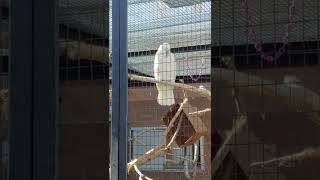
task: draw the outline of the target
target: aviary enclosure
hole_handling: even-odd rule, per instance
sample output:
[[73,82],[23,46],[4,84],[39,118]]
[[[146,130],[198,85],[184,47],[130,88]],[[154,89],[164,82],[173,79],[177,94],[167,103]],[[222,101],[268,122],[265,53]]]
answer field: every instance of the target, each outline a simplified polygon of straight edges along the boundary
[[288,179],[292,180],[299,179],[319,179],[318,169],[320,162],[319,140],[320,136],[319,125],[319,38],[319,1],[313,0],[214,0],[212,8],[212,70],[213,116],[212,120],[213,126],[213,148],[212,175],[213,179]]
[[[206,180],[210,179],[221,180],[318,180],[320,176],[320,86],[319,82],[320,76],[320,1],[314,0],[128,0],[128,116],[127,169],[128,179],[180,180],[187,179]],[[59,117],[56,123],[57,135],[56,179],[66,180],[108,179],[110,175],[110,161],[112,102],[112,33],[112,2],[104,0],[59,0],[57,4],[57,25],[59,33],[57,40],[57,53],[59,60]],[[8,146],[7,135],[8,119],[7,115],[8,93],[8,29],[0,27],[0,34],[0,110],[1,114],[0,133],[1,150],[0,165],[0,179],[6,179]],[[7,1],[0,1],[0,24],[5,26],[9,18]]]

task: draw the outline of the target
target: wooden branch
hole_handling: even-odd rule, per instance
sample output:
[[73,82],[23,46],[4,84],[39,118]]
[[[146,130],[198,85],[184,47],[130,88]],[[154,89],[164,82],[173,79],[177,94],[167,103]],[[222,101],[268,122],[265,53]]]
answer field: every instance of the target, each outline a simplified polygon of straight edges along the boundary
[[[106,63],[109,55],[109,57],[110,57],[108,48],[104,47],[103,45],[99,46],[99,45],[90,44],[83,42],[76,41],[72,41],[70,42],[60,43],[61,45],[62,50],[65,51],[69,59],[72,60],[84,59],[96,61],[103,63]],[[61,40],[64,41],[66,40]]]
[[156,80],[156,79],[148,77],[135,75],[131,74],[129,74],[128,77],[130,80],[134,80],[139,81],[153,83],[161,84],[183,89],[183,90],[198,94],[211,100],[211,91],[208,90],[203,88],[199,88],[192,86],[180,83],[170,82]]
[[160,142],[160,145],[150,150],[143,155],[135,159],[134,159],[127,164],[128,173],[136,166],[142,165],[146,163],[155,159],[163,154],[170,152],[172,149],[172,147],[171,147],[181,127],[181,122],[183,121],[179,121],[179,124],[174,134],[175,134],[172,138],[170,142],[166,146],[166,138],[169,131],[170,131],[177,119],[185,104],[187,103],[188,99],[186,98],[181,104],[178,110],[175,115],[170,122],[170,123],[166,129],[162,138]]
[[[175,162],[181,163],[183,161],[187,161],[192,163],[194,161],[191,159],[185,158],[185,156],[181,156],[168,152],[167,151],[166,155],[176,156],[174,157],[181,160],[179,161],[176,160]],[[172,153],[172,150],[176,150],[173,148],[170,149]],[[174,161],[172,160],[167,160],[170,161]]]
[[239,89],[234,87],[233,88],[232,93],[235,105],[235,108],[238,115],[242,114],[241,113],[240,104],[238,98],[239,93]]
[[[281,85],[273,86],[275,79],[272,78],[270,79],[260,76],[264,74],[256,75],[255,76],[253,72],[250,76],[250,84],[261,84],[261,82],[267,86],[263,86],[264,91],[263,92],[264,96],[274,96],[275,86],[276,88],[277,96],[283,98],[284,101],[290,102],[290,101],[294,95],[295,102],[307,105],[312,109],[318,109],[317,99],[319,99],[319,93],[313,90],[309,86],[312,84],[304,83],[304,87],[295,88],[291,88],[287,83]],[[211,68],[211,72],[213,72],[213,75],[219,77],[219,82],[222,82],[226,84],[226,87],[233,87],[234,79],[234,70],[230,69],[222,68]],[[248,73],[244,72],[237,71],[237,81],[243,81],[243,80],[247,81],[248,77]],[[320,116],[316,115],[316,113],[313,113],[313,118],[310,118],[317,127],[320,127]],[[296,72],[290,71],[291,74],[296,75],[302,75],[307,77],[314,74],[314,72],[307,72],[303,71],[303,75],[301,72]],[[257,93],[255,88],[250,89],[249,87],[248,92],[253,93]],[[292,95],[293,96],[286,96],[289,87]],[[302,95],[304,94],[308,94],[308,96]],[[287,71],[289,74],[288,69],[283,71]],[[298,92],[305,92],[301,93]]]
[[181,118],[178,123],[177,128],[170,141],[167,145],[167,147],[171,147],[175,140],[181,128],[182,122]]
[[299,162],[306,159],[316,158],[320,158],[320,148],[309,148],[297,153],[293,154],[284,156],[283,157],[275,158],[270,160],[259,162],[254,162],[250,164],[250,167],[261,167],[273,165],[277,165],[279,167],[285,166],[287,167],[289,163],[294,163],[298,161]]
[[[181,83],[177,83],[162,81],[157,80],[153,78],[142,76],[130,74],[128,74],[128,78],[131,80],[141,81],[144,82],[155,83],[172,86],[177,88],[181,88],[182,90],[191,92],[197,94],[198,94],[203,97],[205,97],[209,100],[211,100],[211,91],[208,90],[203,88],[199,88],[185,84]],[[110,101],[112,100],[112,91],[110,88],[108,92]]]
[[189,115],[195,115],[199,116],[203,115],[208,112],[211,112],[211,108],[208,108],[206,109],[194,112],[189,113]]
[[199,150],[198,145],[199,140],[194,144],[195,146],[194,150],[195,148],[193,165],[194,166],[193,169],[193,179],[195,179],[197,170],[197,163],[199,154]]
[[185,169],[184,167],[185,172],[185,176],[186,178],[191,180],[196,178],[197,168],[197,163],[199,154],[198,145],[198,141],[194,144],[195,148],[194,146],[195,151],[194,154],[194,158],[192,162],[193,166],[193,172],[191,177],[190,174],[188,166],[188,161],[185,160]]
[[232,128],[230,133],[227,136],[224,142],[217,153],[212,162],[212,176],[210,177],[214,177],[215,174],[219,168],[220,167],[221,167],[224,160],[228,154],[230,151],[231,153],[231,146],[232,142],[238,133],[245,129],[244,127],[247,125],[248,121],[247,116],[245,116],[242,114],[240,104],[238,98],[238,89],[237,89],[233,87],[233,91],[232,92],[233,98],[235,105],[235,109],[237,113],[238,116],[236,120],[235,119],[235,124]]
[[245,116],[239,116],[235,122],[236,123],[232,130],[228,135],[226,139],[217,153],[212,162],[212,176],[210,177],[214,177],[215,174],[219,168],[222,164],[223,161],[227,155],[231,150],[231,146],[230,145],[234,139],[236,135],[237,134],[244,129],[244,128],[247,124],[247,117]]
[[138,168],[137,165],[134,165],[134,168],[136,172],[137,172],[139,176],[139,180],[145,180],[143,179],[150,180],[154,180],[150,178],[149,177],[144,175]]
[[[153,78],[142,76],[132,74],[128,74],[128,78],[131,80],[133,80],[145,82],[161,84],[171,86],[178,88],[180,88],[186,91],[193,92],[191,93],[196,93],[211,100],[211,91],[208,90],[204,88],[199,88],[181,83],[170,82],[164,81],[160,81]],[[109,53],[109,58],[112,59],[112,55],[113,54]]]
[[[188,100],[186,97],[181,104],[179,108],[174,116],[170,122],[164,133],[164,136],[160,142],[161,145],[167,144],[165,143],[166,141],[166,137],[171,129],[174,125],[174,124],[182,110],[185,105],[188,101]],[[178,128],[177,129],[178,131]]]

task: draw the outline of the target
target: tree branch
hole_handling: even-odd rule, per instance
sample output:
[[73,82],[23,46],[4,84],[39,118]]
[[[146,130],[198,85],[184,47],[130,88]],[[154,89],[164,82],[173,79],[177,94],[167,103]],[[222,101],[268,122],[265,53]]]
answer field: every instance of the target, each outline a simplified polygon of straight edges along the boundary
[[230,144],[232,144],[232,142],[230,141],[234,140],[234,139],[238,133],[242,131],[247,124],[248,123],[247,116],[242,115],[241,110],[240,104],[238,98],[238,96],[239,90],[234,87],[233,86],[232,94],[235,105],[235,109],[237,113],[238,118],[234,121],[235,123],[231,130],[231,131],[227,136],[224,142],[217,153],[212,162],[212,176],[213,178],[216,172],[222,164],[224,160],[228,154],[231,150]]
[[185,173],[185,177],[190,180],[195,179],[197,171],[197,163],[199,154],[198,143],[200,141],[198,141],[193,145],[195,146],[194,149],[195,149],[194,154],[194,158],[192,162],[193,166],[193,172],[191,177],[188,166],[189,163],[186,159],[184,162],[185,168],[184,167]]
[[135,75],[131,74],[128,74],[129,79],[134,80],[145,82],[161,84],[171,86],[178,88],[180,88],[187,91],[198,94],[211,100],[211,91],[208,90],[203,88],[199,88],[192,86],[180,83],[170,82],[156,80],[156,79],[148,77]]
[[189,113],[189,115],[195,115],[199,116],[203,115],[208,112],[211,112],[211,108],[208,108],[206,109],[194,112]]
[[235,124],[231,131],[228,135],[226,139],[217,153],[212,162],[212,176],[213,178],[215,174],[221,165],[222,165],[223,161],[227,155],[231,150],[231,147],[232,141],[239,132],[242,131],[247,124],[247,117],[245,116],[239,116],[235,122]]
[[[209,100],[211,100],[211,91],[207,90],[208,89],[200,88],[196,87],[181,83],[170,82],[162,81],[157,80],[153,78],[142,76],[130,74],[128,74],[128,78],[131,80],[134,80],[144,82],[154,83],[166,85],[171,86],[182,89],[182,90],[197,94],[208,99]],[[109,99],[112,100],[112,90],[110,89],[108,93],[109,95]]]
[[195,148],[194,156],[193,167],[194,165],[193,170],[193,179],[195,179],[197,170],[197,163],[199,154],[198,143],[199,139],[194,145],[195,145],[194,149]]
[[250,164],[250,167],[261,167],[273,165],[275,164],[279,166],[279,167],[286,166],[286,167],[290,165],[287,164],[294,162],[301,161],[305,159],[318,158],[320,158],[320,148],[309,148],[297,153],[293,154],[284,156],[283,157],[275,158],[270,160],[259,162],[254,162]]
[[150,178],[149,177],[144,175],[138,168],[137,165],[134,165],[134,168],[137,173],[139,176],[139,180],[144,180],[142,179],[150,180],[154,180]]
[[[73,41],[69,41],[71,42],[60,43],[61,45],[62,51],[64,51],[70,60],[86,59],[89,60],[97,61],[102,63],[106,63],[108,59],[108,55],[110,59],[110,57],[108,48],[105,47],[101,45],[102,46],[91,44],[90,44],[83,42]],[[61,40],[64,41],[66,40]]]
[[181,128],[182,122],[181,118],[178,123],[177,128],[170,141],[167,145],[167,147],[173,146],[172,145],[174,142]]

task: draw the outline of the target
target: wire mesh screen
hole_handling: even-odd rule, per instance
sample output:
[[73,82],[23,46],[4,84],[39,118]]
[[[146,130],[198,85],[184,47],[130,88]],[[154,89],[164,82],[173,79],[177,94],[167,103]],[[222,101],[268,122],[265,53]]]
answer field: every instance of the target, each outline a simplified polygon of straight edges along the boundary
[[278,180],[319,179],[320,152],[319,109],[320,102],[319,93],[319,49],[319,15],[320,2],[315,0],[214,0],[212,6],[212,63],[214,100],[213,123],[214,130],[212,173],[213,179],[231,179]]
[[9,37],[8,34],[9,14],[8,1],[0,1],[0,179],[7,179],[8,161],[8,110],[8,54],[8,41]]
[[207,1],[183,1],[177,0],[173,1],[159,0],[128,0],[128,66],[129,70],[128,95],[128,136],[128,165],[129,179],[149,178],[156,179],[210,179],[211,163],[211,82],[210,76],[211,70],[211,53],[210,49],[211,37],[211,3]]
[[59,27],[59,35],[57,41],[59,64],[59,118],[57,122],[57,176],[59,180],[99,179],[104,180],[108,178],[109,144],[108,100],[109,78],[108,44],[109,40],[109,24],[108,20],[109,10],[109,6],[108,1],[102,0],[58,0],[57,26]]

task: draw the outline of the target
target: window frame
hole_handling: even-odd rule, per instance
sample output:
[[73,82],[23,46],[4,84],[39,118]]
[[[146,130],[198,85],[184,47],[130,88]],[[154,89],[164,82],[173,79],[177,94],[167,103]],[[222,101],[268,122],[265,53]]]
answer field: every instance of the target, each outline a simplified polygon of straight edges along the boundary
[[[149,131],[155,130],[159,131],[158,130],[164,131],[160,133],[163,134],[163,133],[166,128],[166,126],[160,126],[156,127],[130,127],[129,134],[129,140],[128,147],[129,145],[128,151],[129,157],[127,157],[131,160],[134,159],[135,156],[133,150],[133,146],[134,141],[131,140],[134,138],[134,131],[140,131],[145,129],[149,129]],[[185,165],[183,164],[181,168],[168,168],[168,165],[166,165],[166,159],[167,155],[164,155],[164,159],[163,161],[162,168],[160,169],[156,169],[152,168],[152,167],[147,169],[143,168],[139,168],[143,171],[148,172],[183,172],[185,171],[184,167]],[[204,137],[201,137],[198,141],[200,150],[198,156],[199,157],[198,161],[200,161],[200,165],[198,165],[197,172],[204,172],[205,170],[205,160],[204,156],[205,152],[204,147]],[[191,154],[193,158],[194,149],[194,145],[192,145],[192,150]],[[188,146],[184,148],[184,150],[185,152],[185,148],[191,147],[189,146]],[[155,142],[155,144],[161,143],[159,142]]]

